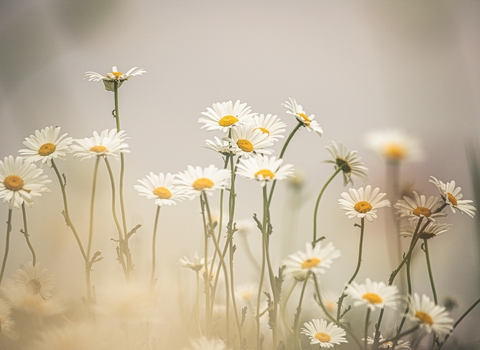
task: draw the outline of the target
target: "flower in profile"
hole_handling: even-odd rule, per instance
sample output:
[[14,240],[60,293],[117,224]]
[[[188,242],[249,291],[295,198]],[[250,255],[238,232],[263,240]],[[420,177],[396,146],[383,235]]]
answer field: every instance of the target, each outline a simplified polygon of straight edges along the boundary
[[349,151],[341,142],[337,145],[334,141],[330,141],[331,145],[325,147],[329,152],[334,160],[327,160],[324,162],[334,164],[336,171],[340,168],[343,174],[344,186],[345,186],[349,183],[353,184],[351,177],[354,175],[359,177],[366,181],[368,180],[366,172],[368,170],[361,161],[361,157],[357,156],[357,151]]
[[272,150],[266,148],[273,145],[273,141],[269,138],[268,134],[264,133],[258,129],[254,130],[254,125],[243,125],[236,128],[232,129],[232,133],[230,141],[233,150],[235,154],[238,154],[244,158],[248,158],[250,156],[260,154],[271,154]]
[[322,319],[314,319],[309,322],[305,322],[301,333],[307,335],[310,339],[310,344],[312,345],[317,344],[321,347],[330,348],[335,346],[333,345],[340,345],[340,343],[347,343],[346,336],[346,331],[333,323],[327,323],[327,321]]
[[389,307],[393,309],[396,309],[399,299],[399,293],[396,286],[388,286],[381,282],[373,282],[367,278],[364,284],[357,284],[356,282],[352,282],[347,288],[346,292],[354,299],[354,306],[366,305],[372,312],[377,308],[382,309],[385,307]]
[[211,108],[207,107],[207,112],[202,112],[203,117],[199,117],[198,122],[204,124],[201,128],[205,128],[209,131],[216,130],[222,130],[226,132],[234,126],[245,123],[252,123],[251,118],[255,115],[251,112],[251,108],[245,103],[241,103],[238,99],[233,105],[232,101],[218,103],[214,103]]
[[268,156],[263,156],[259,156],[254,158],[241,159],[239,164],[237,166],[237,174],[246,178],[259,181],[263,188],[267,182],[275,180],[282,180],[293,174],[293,166],[289,164],[280,167],[284,159],[277,159],[273,156],[269,158]]
[[51,298],[54,285],[54,278],[52,274],[48,274],[48,270],[44,268],[41,270],[39,262],[34,266],[32,262],[25,264],[22,269],[18,269],[12,277],[14,284],[15,294],[28,295],[36,297],[38,299],[46,300]]
[[74,158],[80,158],[82,160],[98,156],[112,156],[118,159],[117,152],[130,152],[125,148],[128,148],[128,144],[124,143],[127,138],[124,130],[117,132],[116,129],[107,130],[102,131],[100,135],[95,131],[93,133],[93,137],[89,138],[79,139],[74,140],[75,144],[72,145],[72,149],[74,153]]
[[[382,335],[380,335],[378,341],[379,342],[378,349],[393,349],[394,345],[395,344],[391,341],[387,341]],[[395,349],[404,350],[411,350],[410,344],[409,341],[404,341],[400,339],[398,341],[397,339],[397,344],[395,345]],[[374,345],[375,333],[373,333],[373,337],[367,337],[367,343],[370,345]]]
[[322,248],[321,243],[317,243],[314,248],[311,243],[306,243],[306,252],[299,251],[295,254],[291,254],[283,263],[285,266],[285,275],[291,275],[296,279],[302,281],[307,277],[308,271],[316,275],[325,273],[325,269],[330,267],[333,259],[340,257],[340,251],[334,248],[333,244],[330,241],[326,246]]
[[259,130],[267,134],[272,141],[279,141],[280,138],[284,138],[284,135],[282,135],[286,130],[286,124],[280,120],[280,118],[276,115],[269,114],[265,115],[262,114],[254,116],[253,120],[254,130]]
[[415,220],[421,217],[425,217],[429,220],[435,221],[435,218],[446,215],[442,212],[437,212],[441,203],[439,198],[434,196],[430,196],[427,200],[424,195],[420,195],[415,191],[413,191],[414,199],[407,196],[403,196],[403,200],[399,200],[394,206],[397,210],[397,214],[401,217],[407,217],[411,219]]
[[455,181],[447,182],[446,184],[432,176],[430,176],[431,178],[429,182],[433,183],[438,189],[440,195],[445,203],[449,206],[453,213],[456,213],[454,209],[458,209],[461,213],[465,213],[473,218],[475,216],[476,208],[470,204],[474,201],[470,200],[462,200],[463,196],[461,193],[461,187],[455,187],[456,184]]
[[230,142],[226,140],[222,140],[215,136],[213,140],[207,140],[205,141],[205,145],[204,147],[219,153],[225,156],[232,154],[235,155],[232,151]]
[[[450,224],[442,224],[434,221],[430,221],[422,232],[420,233],[419,238],[422,239],[429,239],[434,237],[440,234],[448,231],[452,225]],[[401,236],[412,237],[414,235],[417,225],[415,221],[410,221],[410,225],[401,228],[400,233]]]
[[165,174],[161,173],[157,174],[151,172],[143,179],[137,181],[142,185],[135,185],[134,187],[139,193],[139,195],[145,196],[149,199],[155,199],[155,203],[157,206],[168,205],[175,205],[177,201],[181,201],[187,197],[180,188],[173,185],[174,175],[169,173]]
[[396,129],[386,130],[374,131],[366,135],[366,139],[367,145],[386,160],[392,162],[396,162],[408,160],[416,161],[421,159],[423,155],[419,140],[404,132]]
[[184,256],[183,258],[179,258],[179,262],[180,266],[185,268],[189,268],[194,271],[197,272],[203,269],[204,265],[205,265],[205,261],[204,257],[200,257],[198,253],[194,252],[193,260],[191,261],[188,257]]
[[420,299],[420,296],[416,293],[409,298],[409,311],[408,318],[419,323],[421,328],[425,329],[429,333],[433,331],[437,336],[442,336],[447,334],[453,330],[453,319],[448,317],[448,313],[443,306],[436,305],[424,293]]
[[379,188],[375,188],[372,192],[370,184],[365,189],[362,187],[357,190],[353,188],[349,189],[349,193],[344,192],[340,195],[344,198],[338,200],[341,208],[347,211],[348,218],[358,217],[359,218],[365,218],[369,221],[373,221],[377,217],[376,213],[377,209],[390,206],[389,200],[381,200],[387,194],[383,193],[379,193]]
[[41,161],[43,163],[50,163],[51,159],[56,158],[62,160],[66,160],[66,153],[72,152],[69,147],[72,142],[72,138],[64,134],[59,137],[59,135],[61,128],[52,126],[41,130],[41,131],[36,130],[34,135],[27,137],[23,143],[29,149],[22,149],[18,151],[23,157],[24,155],[26,161],[33,162]]
[[190,347],[184,348],[184,350],[228,350],[227,346],[226,345],[222,340],[214,339],[208,339],[203,336],[199,338],[190,342]]
[[118,71],[116,66],[112,66],[112,71],[104,75],[95,72],[89,71],[84,74],[88,79],[88,81],[94,81],[96,82],[102,80],[104,83],[106,91],[114,91],[115,81],[118,85],[119,88],[123,83],[125,81],[132,77],[146,73],[146,71],[137,67],[132,68],[124,74]]
[[309,117],[303,109],[301,105],[297,104],[296,99],[289,98],[289,101],[285,101],[284,105],[287,109],[286,113],[295,116],[298,121],[303,124],[303,125],[309,131],[313,130],[315,132],[320,136],[323,134],[323,130],[320,126],[316,120],[314,120],[315,117],[312,113]]
[[13,207],[18,208],[24,203],[31,208],[33,202],[33,197],[41,196],[41,193],[51,191],[45,186],[52,181],[47,179],[47,175],[43,175],[43,170],[36,167],[36,165],[25,161],[23,157],[16,157],[10,156],[4,158],[3,163],[0,159],[0,198],[3,198],[3,203],[9,203],[9,208],[13,210]]
[[184,190],[186,195],[192,199],[199,196],[203,193],[210,195],[212,195],[215,190],[225,189],[228,184],[231,173],[229,169],[219,169],[212,164],[208,167],[203,169],[198,166],[194,167],[192,166],[188,166],[186,171],[177,175],[173,182],[173,184],[178,186],[181,190]]

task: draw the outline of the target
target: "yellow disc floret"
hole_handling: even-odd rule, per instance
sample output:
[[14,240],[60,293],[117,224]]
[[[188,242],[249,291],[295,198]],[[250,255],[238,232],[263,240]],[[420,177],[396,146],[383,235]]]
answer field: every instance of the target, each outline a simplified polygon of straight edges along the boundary
[[451,193],[447,193],[447,196],[448,200],[452,205],[457,206],[458,203],[456,198]]
[[259,177],[260,175],[264,178],[262,179],[272,179],[276,176],[275,175],[273,172],[268,169],[264,169],[257,171],[255,174],[255,178]]
[[239,121],[236,117],[231,115],[227,115],[227,116],[222,117],[218,122],[219,125],[225,127],[231,126]]
[[41,156],[47,156],[51,154],[56,150],[56,146],[54,144],[50,143],[45,143],[39,148],[38,153]]
[[114,79],[118,79],[122,77],[123,75],[123,73],[121,72],[112,72],[109,74],[111,74],[116,78]]
[[399,144],[392,143],[390,144],[385,145],[383,152],[386,157],[392,160],[398,161],[403,159],[407,156],[407,152],[404,146]]
[[301,112],[302,113],[297,113],[297,119],[299,119],[300,118],[303,124],[307,126],[310,126],[311,121],[307,115],[305,113]]
[[361,202],[357,202],[354,207],[355,210],[360,213],[365,213],[369,212],[372,208],[372,206],[369,202],[363,201],[359,201]]
[[213,187],[214,185],[213,181],[207,178],[200,178],[196,180],[195,180],[192,186],[193,186],[193,188],[199,191]]
[[269,135],[270,134],[269,130],[265,129],[267,128],[260,127],[255,128],[253,131],[258,130],[259,130],[263,133],[265,133]]
[[12,191],[17,191],[23,189],[24,184],[23,179],[16,175],[9,175],[3,181],[6,188]]
[[252,144],[249,140],[243,139],[239,139],[237,142],[238,147],[245,152],[251,152],[255,149],[254,148]]
[[418,320],[423,324],[426,324],[431,326],[433,324],[433,320],[431,316],[426,313],[421,311],[417,311],[415,315]]
[[367,293],[363,295],[362,298],[363,299],[367,301],[371,304],[377,304],[382,303],[383,300],[382,299],[378,294],[374,293]]
[[321,342],[328,342],[332,339],[331,338],[328,334],[323,332],[320,332],[315,335],[315,338]]
[[89,149],[92,153],[93,152],[99,153],[108,152],[108,150],[105,146],[101,145],[97,145],[92,147]]
[[304,260],[301,265],[302,269],[308,269],[312,268],[316,266],[321,263],[320,259],[316,258],[309,258],[311,259]]
[[172,197],[172,195],[170,191],[167,188],[163,187],[158,187],[153,190],[153,194],[160,198],[161,199],[168,199]]
[[423,207],[418,207],[413,210],[413,214],[417,216],[422,216],[429,217],[431,215],[431,211],[427,208]]

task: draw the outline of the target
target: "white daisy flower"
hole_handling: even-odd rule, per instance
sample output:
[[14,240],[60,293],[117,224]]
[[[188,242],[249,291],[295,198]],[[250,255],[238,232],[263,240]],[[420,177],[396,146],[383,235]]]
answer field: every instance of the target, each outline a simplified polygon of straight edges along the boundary
[[134,187],[139,193],[139,195],[145,196],[149,199],[155,199],[155,203],[157,206],[168,205],[175,205],[177,201],[181,201],[187,197],[180,188],[173,185],[174,175],[169,173],[165,174],[161,173],[157,175],[151,172],[143,179],[137,181],[142,185],[135,185]]
[[98,156],[112,156],[118,159],[117,151],[125,153],[130,151],[125,148],[128,148],[128,144],[124,143],[127,138],[124,130],[117,132],[116,129],[107,130],[102,131],[100,135],[95,131],[93,133],[93,137],[89,138],[79,139],[74,140],[75,144],[72,145],[72,149],[74,153],[74,157],[82,160]]
[[45,268],[41,269],[38,262],[34,267],[32,262],[28,262],[22,269],[18,269],[12,277],[14,284],[13,288],[16,290],[16,294],[29,295],[34,296],[38,299],[44,299],[42,300],[50,299],[52,296],[51,292],[54,287],[54,278],[52,274],[48,274]]
[[290,101],[285,101],[284,106],[288,109],[286,113],[289,114],[294,115],[298,121],[302,123],[304,127],[306,127],[308,131],[314,130],[312,131],[316,132],[320,137],[323,133],[323,129],[320,126],[316,120],[314,120],[315,117],[312,113],[309,117],[303,109],[301,105],[297,104],[296,99],[289,98]]
[[358,217],[359,218],[365,218],[369,221],[373,221],[377,217],[376,213],[377,209],[390,206],[389,200],[381,200],[387,194],[383,193],[379,193],[379,188],[375,188],[372,192],[370,184],[364,189],[363,187],[356,190],[352,188],[348,190],[350,193],[344,192],[340,195],[344,198],[338,200],[341,208],[347,211],[348,218]]
[[346,331],[333,323],[327,323],[327,321],[322,319],[313,319],[312,321],[304,323],[304,327],[301,333],[307,335],[310,339],[310,344],[312,345],[317,344],[321,347],[330,348],[335,346],[333,345],[340,345],[340,343],[349,343],[346,339]]
[[251,119],[255,114],[251,112],[251,108],[246,106],[246,103],[241,103],[238,99],[233,105],[232,101],[218,103],[214,103],[211,108],[207,108],[207,112],[200,113],[205,116],[199,118],[197,122],[205,124],[201,128],[205,128],[209,131],[216,130],[220,130],[227,131],[234,126],[244,123],[252,123]]
[[95,72],[89,71],[85,73],[86,78],[88,78],[88,81],[94,81],[96,82],[102,80],[104,83],[106,91],[114,91],[114,83],[117,82],[118,84],[118,89],[123,83],[123,82],[127,80],[132,77],[144,74],[146,71],[137,67],[132,68],[124,74],[118,71],[116,66],[112,66],[112,71],[106,74],[105,76],[101,74]]
[[272,150],[267,148],[272,146],[273,144],[272,140],[269,138],[268,134],[264,133],[258,129],[254,130],[254,125],[242,125],[232,130],[232,136],[229,140],[232,146],[232,150],[233,150],[235,154],[238,154],[244,158],[248,158],[250,156],[260,154],[271,154]]
[[295,254],[290,255],[283,263],[285,266],[285,275],[291,275],[296,279],[301,281],[305,279],[309,271],[314,274],[317,275],[325,273],[325,269],[330,267],[333,259],[340,257],[340,251],[334,248],[333,244],[330,241],[326,246],[322,248],[321,243],[317,243],[313,248],[311,243],[306,243],[306,252],[299,251]]
[[259,156],[254,158],[241,159],[237,167],[237,174],[246,178],[259,181],[262,187],[266,186],[266,182],[277,180],[282,180],[293,174],[293,166],[289,164],[280,167],[284,159],[276,159],[276,157]]
[[12,331],[13,331],[15,327],[15,323],[12,318],[11,316],[12,312],[12,308],[10,304],[6,301],[4,299],[0,299],[0,328],[3,335],[13,335]]
[[394,129],[385,130],[375,131],[367,134],[366,139],[367,146],[376,152],[386,160],[394,162],[409,160],[415,161],[423,159],[423,152],[420,146],[419,140],[400,130]]
[[463,196],[460,192],[461,192],[461,187],[455,188],[455,181],[447,182],[446,184],[432,176],[430,176],[431,178],[429,182],[433,183],[437,188],[441,197],[446,204],[448,204],[453,213],[456,213],[454,209],[458,209],[461,213],[465,213],[473,218],[475,216],[476,208],[470,204],[474,201],[470,200],[462,200]]
[[424,195],[419,196],[416,191],[413,191],[414,198],[413,199],[407,196],[403,196],[403,200],[398,200],[394,206],[397,210],[397,214],[401,217],[407,217],[414,220],[418,219],[420,217],[424,217],[435,222],[435,218],[445,216],[444,212],[436,212],[441,204],[440,198],[434,196],[430,196],[427,200]]
[[232,151],[230,142],[227,140],[222,140],[215,136],[213,140],[207,140],[205,141],[205,145],[204,147],[212,150],[221,154],[225,156],[230,155],[230,154],[235,155]]
[[[381,335],[379,336],[379,340],[380,346],[379,344],[378,349],[393,349],[394,343],[391,341],[386,341],[386,339]],[[395,349],[402,350],[411,350],[411,349],[409,341],[397,340],[397,345],[396,343]],[[367,337],[367,343],[370,345],[374,345],[375,333],[373,333],[373,337]],[[363,338],[362,341],[364,340]]]
[[389,307],[396,310],[399,300],[399,293],[396,286],[388,286],[381,282],[373,282],[367,278],[364,284],[357,284],[356,282],[352,282],[347,288],[346,293],[354,299],[354,306],[366,305],[372,312],[377,308],[382,309],[385,307]]
[[253,120],[254,130],[258,129],[269,136],[273,141],[279,141],[280,138],[284,138],[284,135],[282,135],[286,130],[286,124],[280,120],[277,115],[267,114],[268,115],[261,114],[254,117]]
[[[197,272],[203,269],[203,268],[205,264],[205,258],[203,257],[200,258],[199,254],[196,252],[194,252],[193,260],[191,261],[188,257],[184,256],[183,258],[179,258],[179,263],[181,267],[188,268],[192,269],[192,270]],[[209,261],[211,260],[210,258]]]
[[59,135],[61,128],[52,126],[41,130],[41,131],[36,130],[34,135],[27,137],[23,143],[29,149],[22,149],[18,151],[23,157],[24,155],[26,161],[33,162],[41,161],[43,163],[50,163],[51,159],[56,158],[62,160],[66,160],[66,154],[71,152],[69,145],[72,143],[72,138],[64,134],[59,137]]
[[240,285],[235,288],[235,297],[238,304],[242,307],[247,306],[251,308],[257,305],[258,285],[257,283],[248,282]]
[[33,163],[25,162],[23,157],[16,157],[10,156],[4,158],[4,162],[0,161],[0,198],[3,198],[3,203],[9,203],[9,208],[13,210],[13,207],[18,208],[24,203],[31,208],[33,202],[33,197],[41,196],[42,192],[51,192],[45,185],[51,182],[46,175],[43,175],[43,170],[38,168]]
[[180,189],[184,190],[186,195],[192,199],[199,196],[204,192],[209,195],[212,195],[214,190],[225,189],[228,184],[231,174],[230,170],[226,169],[219,169],[213,165],[203,169],[199,167],[188,166],[186,172],[178,174],[174,180],[173,184],[178,186]]
[[416,293],[409,298],[409,311],[408,318],[419,323],[421,328],[425,329],[429,333],[433,331],[437,336],[442,336],[450,333],[453,329],[453,319],[448,317],[448,313],[443,306],[436,305],[424,293],[420,299],[420,296]]
[[[434,237],[440,234],[448,231],[452,225],[450,224],[443,224],[431,221],[430,221],[425,228],[420,234],[419,239],[429,239]],[[400,231],[400,236],[413,237],[417,226],[415,222],[411,221],[409,226],[402,227]]]
[[257,226],[253,219],[249,218],[243,218],[245,219],[240,219],[235,222],[234,224],[237,231],[236,232],[241,235],[247,236],[254,231],[257,227]]
[[190,341],[190,346],[186,348],[183,349],[185,350],[228,350],[228,349],[226,345],[222,340],[208,339],[204,337],[194,340]]
[[366,172],[368,169],[363,165],[365,164],[359,160],[363,159],[357,155],[357,151],[349,151],[341,142],[337,145],[334,141],[330,141],[331,145],[325,147],[329,152],[333,158],[333,160],[327,160],[324,162],[334,164],[336,170],[341,167],[341,170],[343,174],[344,186],[345,186],[349,183],[353,184],[351,177],[354,175],[359,177],[366,181],[368,180]]

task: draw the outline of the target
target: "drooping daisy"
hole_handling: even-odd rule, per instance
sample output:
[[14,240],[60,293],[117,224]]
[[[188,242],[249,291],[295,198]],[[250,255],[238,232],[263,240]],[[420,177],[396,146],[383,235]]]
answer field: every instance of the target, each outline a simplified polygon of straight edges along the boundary
[[279,141],[280,138],[284,138],[284,135],[282,135],[286,130],[286,124],[280,120],[280,118],[276,115],[269,114],[265,115],[261,114],[254,117],[253,120],[254,130],[259,130],[268,135],[272,141]]
[[106,74],[105,76],[101,74],[95,72],[89,71],[84,74],[88,79],[88,81],[94,81],[96,82],[102,80],[104,83],[106,91],[114,91],[114,83],[117,82],[119,88],[123,83],[125,81],[132,77],[146,73],[146,71],[137,67],[132,68],[124,74],[118,71],[116,66],[112,66],[112,71]]
[[379,193],[379,188],[375,188],[372,192],[370,184],[365,189],[362,187],[357,190],[353,188],[349,189],[349,193],[344,192],[340,195],[344,198],[338,200],[341,208],[347,211],[348,218],[358,217],[359,218],[365,218],[369,221],[373,221],[377,217],[376,213],[377,209],[390,206],[389,200],[381,200],[387,194],[383,193]]
[[408,318],[419,323],[421,328],[425,329],[429,333],[433,331],[437,336],[442,336],[447,334],[453,330],[453,319],[448,317],[448,313],[443,306],[436,305],[429,297],[424,294],[420,297],[416,292],[409,299],[409,311]]
[[[420,234],[419,239],[429,239],[434,237],[440,234],[448,231],[452,225],[450,224],[443,224],[436,222],[430,221],[425,228]],[[416,222],[411,221],[409,226],[402,227],[400,231],[400,236],[406,236],[413,237],[417,226]]]
[[45,185],[51,182],[46,175],[43,175],[43,170],[38,168],[32,163],[25,162],[23,157],[16,157],[10,156],[4,158],[4,162],[0,161],[0,198],[3,198],[3,203],[9,203],[9,208],[13,210],[13,207],[18,208],[24,203],[31,208],[33,202],[33,197],[41,196],[42,192],[51,192]]
[[346,292],[354,299],[354,306],[366,305],[372,312],[377,308],[382,309],[385,307],[389,307],[396,310],[399,300],[399,293],[396,286],[388,286],[381,282],[373,282],[367,278],[364,284],[357,284],[356,282],[352,282],[347,288]]
[[209,131],[216,130],[220,130],[227,131],[234,126],[244,123],[252,123],[251,119],[255,114],[251,112],[251,108],[245,103],[241,103],[238,99],[233,105],[232,101],[218,103],[214,103],[211,108],[207,107],[207,112],[200,113],[205,116],[199,118],[197,122],[205,124],[201,128],[205,128]]
[[310,339],[310,344],[312,345],[317,344],[321,347],[330,348],[335,346],[333,345],[340,345],[340,343],[349,343],[346,339],[346,331],[333,323],[327,323],[327,321],[322,319],[313,319],[312,321],[304,323],[304,327],[301,333],[307,335]]
[[258,156],[259,157],[245,159],[241,159],[239,164],[237,166],[237,174],[246,178],[259,181],[262,187],[266,186],[266,182],[277,180],[282,180],[293,174],[293,166],[289,164],[280,167],[284,159],[276,159],[276,157]]
[[219,138],[215,136],[213,140],[206,139],[204,147],[219,153],[223,155],[223,156],[227,156],[231,154],[234,155],[236,154],[232,151],[230,142],[226,140],[219,139]]
[[197,339],[190,342],[190,346],[186,348],[183,349],[186,350],[228,350],[227,346],[226,345],[222,340],[216,339],[208,339],[204,337],[202,337]]
[[461,192],[461,187],[455,188],[455,181],[447,182],[446,184],[432,176],[430,176],[431,178],[429,182],[433,183],[437,188],[441,197],[446,204],[448,204],[453,213],[456,213],[455,209],[458,209],[461,213],[465,213],[473,218],[475,216],[476,208],[470,204],[474,201],[470,200],[462,200],[463,196],[460,192]]
[[401,217],[407,217],[415,220],[420,217],[424,217],[435,222],[435,218],[445,216],[444,212],[436,212],[439,207],[441,203],[440,198],[434,196],[430,196],[427,200],[423,194],[419,196],[417,192],[413,190],[414,199],[407,196],[403,196],[403,200],[399,200],[394,206],[397,210],[397,214]]
[[354,175],[359,177],[366,181],[368,180],[366,172],[368,170],[361,161],[361,157],[357,156],[357,151],[349,151],[341,142],[337,145],[334,141],[330,141],[331,145],[325,147],[334,159],[332,160],[327,160],[324,162],[334,164],[336,170],[340,168],[343,174],[344,186],[345,186],[349,183],[353,184],[351,177]]
[[381,156],[387,161],[396,162],[410,160],[414,161],[422,159],[423,155],[419,140],[400,130],[394,129],[374,131],[366,135],[366,139],[367,145]]
[[[381,334],[379,337],[379,344],[378,349],[393,349],[394,343],[391,341],[386,341],[386,340]],[[409,341],[397,340],[397,345],[396,343],[395,349],[404,350],[411,350],[411,349]],[[375,333],[373,333],[373,337],[367,337],[367,343],[370,345],[374,345]],[[363,338],[362,341],[364,340]]]
[[191,261],[188,257],[184,256],[183,258],[179,258],[179,263],[181,267],[188,268],[192,269],[192,270],[197,272],[203,269],[204,265],[205,265],[205,261],[204,257],[200,257],[198,253],[194,252],[193,260]]
[[186,172],[178,174],[174,180],[173,184],[178,186],[180,189],[184,190],[186,195],[192,199],[201,195],[203,192],[211,196],[215,190],[221,189],[225,189],[228,184],[231,173],[229,169],[218,169],[215,165],[211,165],[208,167],[203,169],[198,166],[194,167],[189,165]]
[[325,273],[325,269],[330,267],[333,259],[340,257],[340,251],[334,248],[333,244],[330,241],[326,246],[322,248],[321,243],[317,243],[313,248],[311,243],[306,243],[306,252],[299,251],[295,254],[291,254],[283,263],[285,266],[285,275],[291,275],[296,279],[301,281],[305,279],[309,270],[312,273],[317,275]]
[[145,196],[149,199],[155,199],[155,203],[157,206],[168,205],[175,205],[177,201],[181,201],[187,197],[181,189],[173,185],[174,175],[169,173],[165,174],[161,173],[157,174],[151,172],[145,178],[137,181],[142,185],[135,185],[134,187],[139,193],[139,195]]
[[54,285],[54,278],[52,274],[48,274],[48,270],[44,268],[42,270],[38,262],[34,267],[32,262],[25,264],[22,269],[18,269],[12,277],[15,289],[18,294],[24,294],[34,296],[38,299],[46,300],[51,298]]
[[61,160],[66,160],[66,153],[72,152],[69,147],[73,140],[65,134],[59,137],[59,135],[61,128],[52,126],[41,130],[41,131],[36,130],[34,135],[27,137],[23,143],[29,149],[22,149],[18,151],[23,157],[24,155],[26,161],[33,162],[41,161],[43,163],[50,163],[50,159],[57,158]]
[[323,133],[323,129],[320,126],[316,120],[314,120],[315,117],[312,113],[309,117],[303,109],[301,105],[297,104],[296,99],[289,98],[289,101],[285,101],[284,105],[287,109],[287,113],[295,116],[298,121],[302,123],[304,127],[306,127],[308,131],[314,130],[312,131],[316,132],[320,137]]
[[242,125],[232,130],[232,136],[230,140],[232,147],[233,151],[237,154],[241,155],[242,158],[248,158],[249,156],[261,154],[271,154],[272,150],[267,148],[272,146],[273,144],[272,140],[269,138],[268,134],[264,133],[258,129],[254,130],[254,125]]
[[118,153],[121,152],[125,153],[130,151],[125,148],[128,148],[128,144],[124,143],[127,138],[124,130],[118,132],[114,129],[108,130],[109,129],[102,131],[100,135],[95,131],[93,133],[93,137],[89,138],[79,139],[74,140],[75,144],[72,145],[72,149],[74,153],[74,157],[82,160],[98,156],[112,156],[118,159]]

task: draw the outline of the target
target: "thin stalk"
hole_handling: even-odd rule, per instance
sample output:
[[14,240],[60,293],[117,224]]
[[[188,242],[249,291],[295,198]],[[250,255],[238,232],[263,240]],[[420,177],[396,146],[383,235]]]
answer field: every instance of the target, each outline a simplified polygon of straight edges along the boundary
[[424,249],[427,265],[430,283],[431,284],[432,292],[435,304],[438,305],[438,302],[436,290],[434,281],[430,258],[428,246],[428,240],[424,238]]
[[264,278],[266,261],[265,250],[265,245],[266,243],[262,235],[262,258],[260,274],[260,278],[257,296],[257,302],[256,315],[257,327],[256,331],[257,341],[257,349],[261,349],[260,328],[260,303],[261,297]]
[[151,285],[153,288],[154,282],[155,273],[156,265],[156,239],[159,217],[161,206],[157,206],[156,214],[155,217],[153,233],[152,242],[152,262],[151,281]]
[[1,269],[0,276],[0,286],[3,279],[6,266],[6,264],[8,256],[10,243],[10,236],[12,228],[11,222],[12,216],[12,209],[9,209],[7,223],[6,241],[5,246],[4,256]]
[[207,336],[211,336],[211,315],[213,304],[211,307],[211,302],[210,277],[210,270],[208,264],[208,243],[209,229],[208,231],[205,215],[205,204],[203,200],[202,196],[200,196],[200,201],[202,218],[204,229],[204,257],[205,261],[204,268],[205,266],[204,274],[205,296],[205,327]]
[[367,343],[368,337],[368,331],[370,319],[371,309],[369,308],[367,308],[366,318],[365,322],[364,335],[364,349],[367,350],[368,348],[368,341]]
[[22,211],[23,225],[24,227],[22,233],[24,234],[25,238],[25,239],[30,250],[32,255],[32,263],[34,267],[36,264],[36,254],[33,246],[30,240],[28,232],[27,223],[26,212],[25,207],[25,203],[22,203]]
[[195,317],[194,315],[198,328],[200,336],[201,334],[202,336],[202,331],[199,317],[200,303],[200,280],[199,271],[195,271],[196,275],[196,287],[197,289],[195,306],[194,313]]
[[293,329],[289,327],[287,320],[286,322],[285,312],[286,306],[294,290],[298,283],[298,280],[295,279],[293,284],[288,293],[284,299],[282,308],[281,309],[281,313],[283,322],[286,328],[293,334],[295,334],[294,333]]
[[301,348],[301,342],[299,336],[299,323],[302,307],[303,300],[306,287],[308,280],[310,277],[311,272],[309,269],[306,276],[302,287],[300,296],[299,301],[295,315],[293,327],[294,337],[294,349],[296,350],[300,348]]

